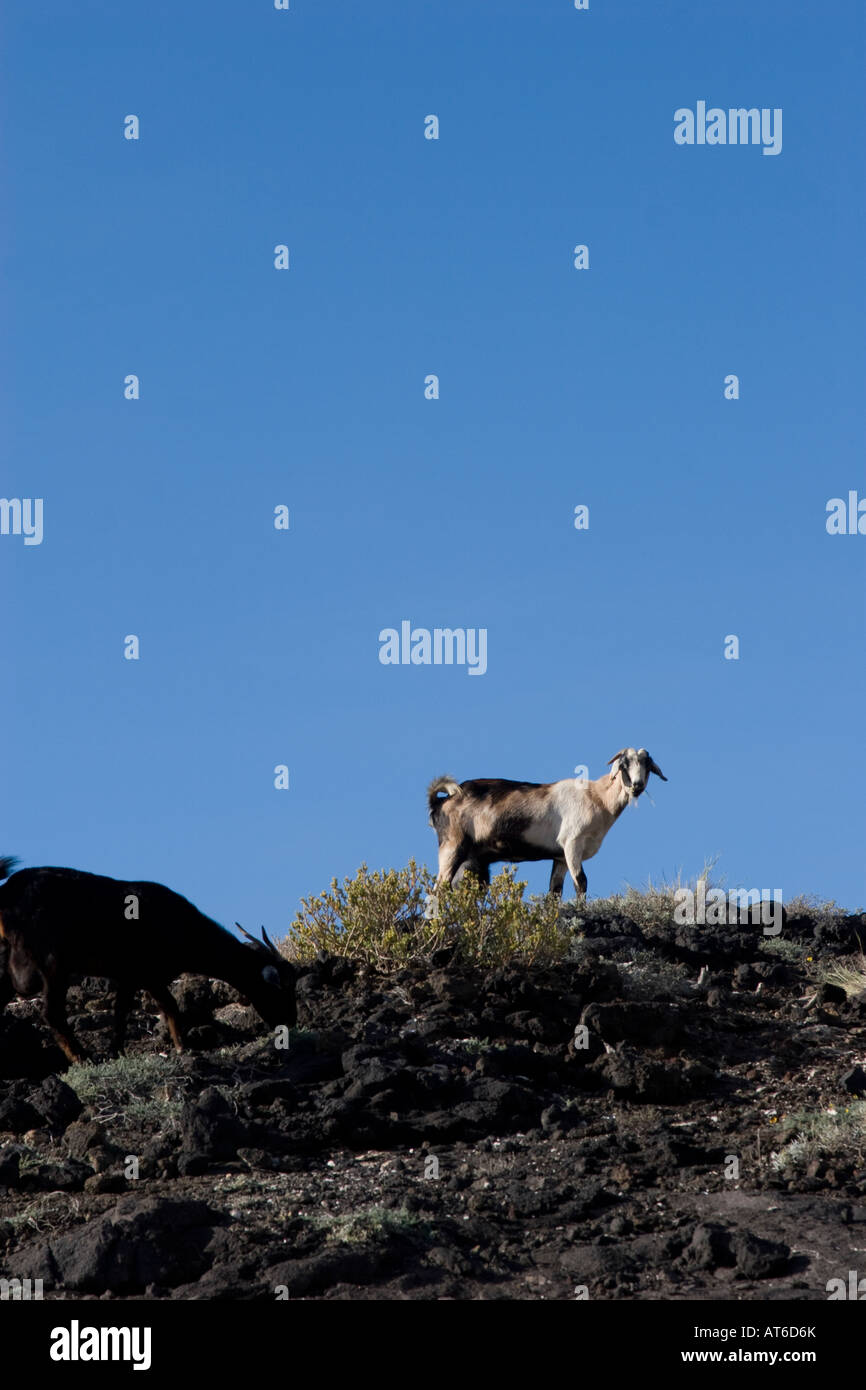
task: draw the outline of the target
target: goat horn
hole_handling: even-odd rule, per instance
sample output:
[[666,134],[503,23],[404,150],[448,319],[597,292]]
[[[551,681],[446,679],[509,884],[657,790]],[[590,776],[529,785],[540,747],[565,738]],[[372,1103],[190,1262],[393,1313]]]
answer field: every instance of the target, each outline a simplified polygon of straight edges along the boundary
[[263,925],[261,929],[262,938],[265,944],[275,956],[280,956],[280,952],[268,935]]
[[609,766],[615,762],[619,759],[625,754],[627,750],[625,748],[620,750],[609,760],[607,765]]
[[279,960],[283,959],[278,949],[268,936],[264,928],[261,928],[262,936],[262,940],[257,939],[237,922],[235,924],[248,940],[254,948],[275,957]]

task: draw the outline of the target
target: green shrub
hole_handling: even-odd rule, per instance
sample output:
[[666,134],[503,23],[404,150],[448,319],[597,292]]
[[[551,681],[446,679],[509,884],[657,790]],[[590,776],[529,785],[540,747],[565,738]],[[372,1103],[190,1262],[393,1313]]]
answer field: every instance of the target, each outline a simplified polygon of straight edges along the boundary
[[341,955],[382,967],[429,962],[436,950],[453,945],[459,963],[495,966],[514,960],[525,964],[563,958],[572,936],[568,927],[560,921],[559,900],[548,896],[523,900],[524,882],[516,881],[511,867],[497,875],[487,887],[468,874],[458,885],[436,889],[434,875],[412,860],[405,869],[369,871],[363,864],[353,879],[333,880],[329,891],[303,901],[291,929],[289,952],[297,961],[311,961],[320,953]]

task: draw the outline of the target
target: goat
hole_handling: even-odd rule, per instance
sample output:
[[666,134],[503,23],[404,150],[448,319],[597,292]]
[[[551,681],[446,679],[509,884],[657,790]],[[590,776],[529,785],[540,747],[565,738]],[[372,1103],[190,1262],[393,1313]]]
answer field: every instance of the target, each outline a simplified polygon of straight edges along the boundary
[[652,773],[668,781],[646,749],[624,748],[608,761],[612,770],[595,781],[568,779],[546,784],[493,779],[473,779],[460,784],[448,776],[436,778],[428,788],[429,821],[437,833],[439,844],[438,884],[453,883],[470,870],[484,883],[489,883],[491,863],[553,860],[549,891],[561,897],[567,870],[571,875],[579,897],[585,897],[588,883],[582,864],[597,853],[606,834],[629,802],[636,802]]
[[122,1049],[127,1015],[136,989],[145,989],[158,1004],[177,1052],[183,1051],[179,1011],[167,985],[185,971],[224,980],[245,996],[269,1026],[296,1024],[295,972],[263,931],[261,943],[243,930],[250,944],[243,943],[177,893],[156,882],[128,882],[66,868],[44,867],[13,871],[15,859],[0,858],[0,879],[8,880],[0,887],[0,937],[5,950],[7,983],[0,988],[0,1001],[9,990],[27,999],[41,993],[44,1018],[70,1062],[82,1060],[84,1053],[72,1032],[66,1016],[66,994],[71,977],[92,975],[110,980],[117,986],[114,1017],[114,1048]]

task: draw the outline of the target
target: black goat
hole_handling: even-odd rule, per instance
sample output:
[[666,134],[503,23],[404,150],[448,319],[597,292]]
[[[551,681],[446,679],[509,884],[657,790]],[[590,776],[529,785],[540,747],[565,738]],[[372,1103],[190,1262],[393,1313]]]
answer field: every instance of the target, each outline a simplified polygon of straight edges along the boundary
[[85,1054],[70,1029],[66,1013],[66,991],[73,975],[106,978],[116,986],[114,1046],[119,1050],[123,1044],[126,1020],[136,989],[145,989],[157,1002],[177,1051],[183,1051],[178,1008],[167,986],[184,971],[224,980],[245,996],[269,1026],[296,1024],[295,971],[264,933],[262,943],[245,932],[250,944],[244,944],[177,893],[155,882],[123,881],[71,869],[49,867],[25,869],[12,873],[16,860],[3,857],[0,866],[0,926],[0,955],[5,954],[6,982],[0,981],[0,1008],[10,992],[27,998],[41,993],[44,1017],[70,1061],[79,1061]]

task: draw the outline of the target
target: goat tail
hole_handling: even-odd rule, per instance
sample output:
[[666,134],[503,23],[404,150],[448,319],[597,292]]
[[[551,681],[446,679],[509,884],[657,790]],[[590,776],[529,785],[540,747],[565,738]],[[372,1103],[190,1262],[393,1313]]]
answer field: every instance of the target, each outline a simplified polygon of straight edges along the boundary
[[435,779],[430,784],[427,791],[428,806],[430,814],[430,823],[433,824],[436,811],[443,801],[438,797],[438,792],[445,792],[448,798],[458,797],[463,794],[461,786],[452,777],[445,775]]
[[15,868],[19,861],[16,857],[10,856],[0,857],[0,880],[5,880],[14,872]]

